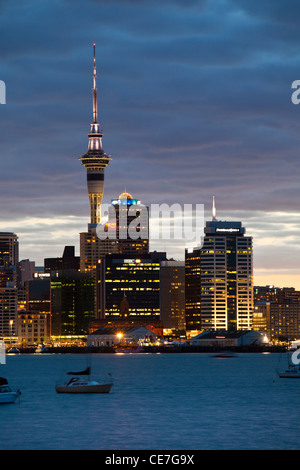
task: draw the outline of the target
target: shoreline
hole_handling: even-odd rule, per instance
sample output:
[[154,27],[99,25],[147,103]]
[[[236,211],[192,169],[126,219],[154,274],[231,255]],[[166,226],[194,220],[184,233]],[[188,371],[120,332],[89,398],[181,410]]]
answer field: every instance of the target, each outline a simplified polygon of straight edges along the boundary
[[134,348],[117,348],[110,346],[91,347],[71,346],[47,347],[47,351],[43,352],[35,352],[36,348],[30,347],[18,347],[19,353],[5,353],[9,355],[28,354],[42,355],[47,354],[90,354],[98,353],[112,354],[121,353],[125,354],[164,353],[168,354],[177,353],[182,353],[186,354],[191,353],[218,353],[226,351],[226,352],[239,353],[286,353],[288,349],[284,346],[239,346],[223,348],[215,346],[200,346],[198,345],[177,344],[173,345],[147,346],[138,349]]

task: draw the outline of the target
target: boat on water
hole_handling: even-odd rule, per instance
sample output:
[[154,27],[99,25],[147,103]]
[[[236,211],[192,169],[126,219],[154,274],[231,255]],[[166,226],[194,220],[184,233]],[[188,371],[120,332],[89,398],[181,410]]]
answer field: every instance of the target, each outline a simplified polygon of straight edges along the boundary
[[296,364],[293,363],[292,359],[292,355],[290,352],[288,355],[288,365],[286,369],[282,370],[281,371],[278,367],[277,370],[277,374],[279,377],[280,378],[300,378],[300,365]]
[[35,353],[46,353],[48,352],[48,348],[43,344],[39,344],[35,351]]
[[234,358],[238,356],[233,352],[227,351],[221,351],[213,355],[213,357],[218,358]]
[[113,383],[110,373],[107,381],[100,382],[95,380],[91,378],[91,368],[87,367],[84,371],[76,372],[68,372],[68,375],[75,375],[69,380],[67,380],[63,383],[56,383],[55,389],[57,393],[75,393],[79,394],[94,393],[109,393],[113,385]]
[[0,377],[0,404],[9,404],[14,403],[19,399],[20,402],[20,398],[21,394],[20,390],[14,391],[12,391],[10,387],[6,378]]
[[17,347],[13,347],[11,348],[6,352],[9,354],[20,354],[20,352],[18,348]]

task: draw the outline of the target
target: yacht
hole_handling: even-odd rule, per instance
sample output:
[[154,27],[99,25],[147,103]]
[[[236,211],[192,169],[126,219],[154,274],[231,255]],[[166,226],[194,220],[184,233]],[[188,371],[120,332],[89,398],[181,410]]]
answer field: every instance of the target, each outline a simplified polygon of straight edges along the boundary
[[[78,393],[82,394],[91,393],[109,393],[113,385],[110,373],[108,381],[101,382],[91,379],[91,370],[89,366],[86,370],[79,372],[68,372],[68,375],[75,375],[71,379],[62,383],[56,383],[55,389],[57,393]],[[85,376],[86,378],[81,377]]]
[[7,379],[0,377],[0,404],[8,404],[15,403],[18,398],[20,402],[20,398],[21,394],[20,390],[15,391],[17,392],[12,391],[8,384]]

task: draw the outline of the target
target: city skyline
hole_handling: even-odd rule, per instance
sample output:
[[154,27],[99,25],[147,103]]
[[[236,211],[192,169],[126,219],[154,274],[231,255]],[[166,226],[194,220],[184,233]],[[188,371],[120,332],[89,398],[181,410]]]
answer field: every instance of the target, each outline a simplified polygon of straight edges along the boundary
[[[88,1],[90,10],[79,1],[72,2],[72,16],[68,15],[70,5],[68,1],[46,2],[42,5],[30,0],[25,8],[19,3],[2,2],[0,19],[4,40],[0,48],[3,66],[0,78],[6,82],[8,104],[0,107],[3,169],[1,181],[0,230],[17,233],[20,245],[20,259],[28,258],[41,266],[44,258],[60,256],[64,245],[75,245],[79,253],[79,232],[84,231],[89,220],[89,202],[86,196],[86,178],[77,158],[86,151],[88,140],[87,134],[91,119],[91,46],[97,44],[99,120],[104,132],[104,149],[114,157],[107,169],[103,201],[108,202],[126,189],[145,203],[197,203],[206,205],[205,220],[211,220],[211,198],[215,195],[219,220],[241,220],[254,241],[254,284],[300,287],[299,253],[300,249],[298,200],[300,194],[299,177],[299,108],[291,103],[291,83],[298,78],[297,25],[295,12],[300,6],[293,2],[293,10],[282,9],[279,2],[266,2],[257,9],[245,2],[225,1],[217,8],[213,1],[144,2]],[[184,260],[184,248],[173,243],[169,245],[158,242],[151,249],[166,250],[169,256]],[[217,48],[221,40],[228,48]],[[58,20],[62,29],[53,28]]]

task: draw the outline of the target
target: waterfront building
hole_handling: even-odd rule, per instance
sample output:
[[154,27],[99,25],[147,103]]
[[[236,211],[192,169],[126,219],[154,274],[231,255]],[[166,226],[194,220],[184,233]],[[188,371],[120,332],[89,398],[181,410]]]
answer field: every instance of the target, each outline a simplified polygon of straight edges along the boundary
[[269,342],[265,332],[251,331],[233,331],[220,330],[218,331],[204,331],[198,335],[194,337],[189,340],[189,344],[196,346],[211,347],[226,348],[230,347],[255,346],[259,346],[268,344]]
[[126,327],[115,326],[111,327],[103,327],[89,334],[87,338],[87,345],[93,347],[110,346],[135,347],[141,345],[153,345],[157,340],[157,335],[151,330],[141,326],[131,327]]
[[168,260],[170,261],[162,261],[160,265],[160,306],[161,320],[164,326],[164,329],[179,330],[185,330],[186,326],[185,321],[185,265],[184,261]]
[[21,310],[23,311],[19,311],[18,318],[18,340],[20,345],[26,346],[30,346],[35,345],[49,341],[51,334],[50,329],[49,314],[44,312],[34,311],[25,311]]
[[300,303],[286,301],[280,304],[275,302],[261,302],[256,304],[255,308],[258,314],[259,312],[266,323],[267,327],[267,335],[271,340],[280,341],[291,341],[300,339]]

